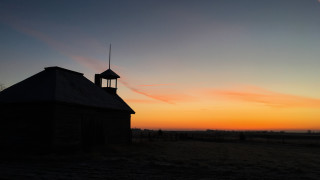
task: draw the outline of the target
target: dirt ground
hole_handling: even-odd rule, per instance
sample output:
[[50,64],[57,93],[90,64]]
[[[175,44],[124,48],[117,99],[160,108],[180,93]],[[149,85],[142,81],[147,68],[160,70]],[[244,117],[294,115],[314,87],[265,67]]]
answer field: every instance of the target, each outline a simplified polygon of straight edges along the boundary
[[103,152],[87,153],[78,153],[66,155],[48,154],[50,155],[32,155],[15,157],[11,157],[3,155],[0,158],[0,179],[320,179],[320,147],[306,147],[281,144],[273,144],[238,142],[226,143],[191,141],[157,141],[155,142],[137,142],[131,145],[115,145],[108,147]]

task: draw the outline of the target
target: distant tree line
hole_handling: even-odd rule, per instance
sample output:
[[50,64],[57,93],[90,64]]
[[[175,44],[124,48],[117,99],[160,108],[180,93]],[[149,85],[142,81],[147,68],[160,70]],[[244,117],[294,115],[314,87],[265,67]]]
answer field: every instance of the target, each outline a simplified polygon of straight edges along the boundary
[[133,142],[156,141],[171,141],[192,140],[196,141],[219,142],[243,142],[272,143],[291,144],[305,146],[320,147],[320,132],[313,131],[309,130],[302,132],[290,132],[280,131],[276,132],[272,131],[229,131],[217,130],[195,131],[167,131],[159,129],[160,130],[152,130],[146,129],[132,128],[132,134]]

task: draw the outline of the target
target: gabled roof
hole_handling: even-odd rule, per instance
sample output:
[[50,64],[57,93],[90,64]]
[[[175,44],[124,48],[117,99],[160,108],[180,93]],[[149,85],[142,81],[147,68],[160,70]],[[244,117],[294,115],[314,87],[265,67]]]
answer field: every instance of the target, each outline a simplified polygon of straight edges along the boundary
[[97,86],[89,80],[82,75],[84,74],[73,71],[58,67],[49,67],[44,70],[0,92],[0,103],[17,103],[40,102],[62,102],[101,108],[118,110],[127,111],[131,113],[135,113],[118,95],[105,92],[102,88]]
[[105,71],[100,74],[100,77],[106,79],[116,79],[121,77],[115,73],[115,72],[110,69],[109,69]]

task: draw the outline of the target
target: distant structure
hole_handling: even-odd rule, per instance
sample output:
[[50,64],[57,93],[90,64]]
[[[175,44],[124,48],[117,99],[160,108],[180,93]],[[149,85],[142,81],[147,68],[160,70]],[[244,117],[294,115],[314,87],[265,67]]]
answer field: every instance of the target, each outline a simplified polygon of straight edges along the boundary
[[[109,65],[109,69],[102,73],[95,75],[95,84],[84,77],[82,73],[73,71],[59,67],[48,67],[44,70],[0,92],[0,107],[1,113],[0,124],[0,148],[10,150],[28,149],[45,150],[78,149],[88,150],[101,145],[113,143],[131,143],[131,132],[130,128],[131,114],[136,113],[116,94],[118,75],[111,70]],[[107,79],[107,87],[102,87],[102,79]],[[115,79],[114,87],[110,82]]]

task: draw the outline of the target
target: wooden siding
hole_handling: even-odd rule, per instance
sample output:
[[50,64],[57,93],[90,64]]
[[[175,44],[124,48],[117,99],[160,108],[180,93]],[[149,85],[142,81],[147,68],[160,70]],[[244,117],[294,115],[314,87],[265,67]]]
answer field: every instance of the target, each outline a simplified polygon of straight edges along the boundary
[[112,143],[131,143],[131,138],[130,119],[131,115],[127,112],[86,107],[67,104],[57,104],[44,103],[40,104],[25,104],[6,106],[1,106],[1,112],[0,141],[1,147],[8,147],[16,149],[23,147],[31,147],[51,150],[76,149],[91,149],[94,147]]

